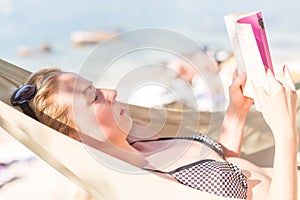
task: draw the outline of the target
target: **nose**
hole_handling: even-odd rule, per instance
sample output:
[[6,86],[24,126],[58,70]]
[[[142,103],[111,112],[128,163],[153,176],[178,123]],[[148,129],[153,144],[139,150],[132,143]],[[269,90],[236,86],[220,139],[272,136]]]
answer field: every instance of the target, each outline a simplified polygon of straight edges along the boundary
[[104,99],[112,104],[113,103],[114,103],[117,96],[117,91],[112,89],[100,89],[100,90],[103,95]]

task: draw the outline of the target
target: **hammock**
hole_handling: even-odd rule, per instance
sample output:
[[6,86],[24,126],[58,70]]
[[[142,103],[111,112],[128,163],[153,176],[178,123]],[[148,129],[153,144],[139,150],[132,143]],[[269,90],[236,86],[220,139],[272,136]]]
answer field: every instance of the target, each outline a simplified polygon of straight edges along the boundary
[[[64,135],[32,119],[16,109],[10,106],[9,99],[14,90],[26,80],[31,73],[14,65],[0,59],[0,127],[19,141],[58,171],[76,184],[90,195],[94,199],[168,199],[221,199],[229,199],[199,191],[177,183],[159,177],[153,174],[144,171],[103,153],[91,148]],[[168,136],[181,135],[190,135],[198,131],[202,133],[207,134],[214,138],[218,137],[218,132],[222,124],[223,115],[220,113],[198,112],[186,111],[181,112],[168,110],[156,110],[130,105],[128,105],[129,112],[135,121],[139,121],[143,123],[150,123],[154,126],[161,124],[161,119],[165,119],[165,126],[160,129],[161,134]],[[269,130],[260,114],[254,110],[251,110],[248,117],[245,132],[243,151],[243,156],[246,157],[260,165],[272,166],[273,139]],[[132,170],[136,173],[125,173],[119,170],[112,168],[99,160],[99,158],[110,162],[117,163],[118,166],[124,166],[128,169]],[[257,158],[258,153],[268,154],[268,157],[259,157],[258,161],[251,158]],[[181,126],[183,119],[185,127]],[[211,125],[211,121],[217,122]]]

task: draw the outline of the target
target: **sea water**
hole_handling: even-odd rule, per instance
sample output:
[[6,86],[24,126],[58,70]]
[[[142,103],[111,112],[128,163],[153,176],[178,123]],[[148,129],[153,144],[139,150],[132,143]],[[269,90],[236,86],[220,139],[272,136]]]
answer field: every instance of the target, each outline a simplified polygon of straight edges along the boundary
[[[296,0],[274,0],[270,1],[253,0],[249,1],[227,0],[128,0],[113,0],[109,1],[101,0],[26,0],[22,1],[14,0],[0,0],[0,58],[6,60],[31,71],[50,66],[59,67],[65,70],[78,72],[84,68],[87,74],[92,77],[96,68],[102,71],[108,67],[99,59],[90,59],[90,55],[97,49],[97,45],[92,45],[81,47],[74,46],[70,40],[70,36],[73,32],[81,30],[89,31],[100,30],[121,34],[116,41],[111,42],[106,53],[111,54],[115,53],[122,44],[135,44],[139,37],[121,37],[122,33],[146,27],[154,27],[164,30],[172,31],[184,36],[197,43],[200,47],[207,46],[232,51],[224,23],[223,15],[234,12],[262,11],[273,62],[280,64],[290,64],[292,69],[297,70],[299,62],[300,37],[300,14],[298,10],[300,2]],[[165,63],[170,58],[170,54],[153,52],[143,53],[137,53],[124,57],[110,66],[110,70],[102,80],[104,86],[111,87],[115,77],[122,77],[131,66],[142,65],[145,60],[157,63]],[[148,70],[148,76],[152,77],[154,81],[163,79],[163,74],[159,73],[155,70]],[[31,55],[25,57],[19,56],[16,52],[21,48],[31,49]],[[39,47],[44,44],[50,45],[50,52],[46,53],[40,52]],[[143,40],[151,41],[158,36],[143,34]],[[88,60],[93,63],[93,67],[83,68]]]

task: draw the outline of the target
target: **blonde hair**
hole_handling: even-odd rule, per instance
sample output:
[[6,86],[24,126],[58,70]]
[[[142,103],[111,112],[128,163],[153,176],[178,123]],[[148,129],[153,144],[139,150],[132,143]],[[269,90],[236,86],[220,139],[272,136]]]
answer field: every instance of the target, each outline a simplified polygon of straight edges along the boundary
[[48,69],[43,69],[31,75],[25,84],[35,84],[37,88],[37,93],[33,99],[29,103],[30,106],[35,113],[39,121],[48,126],[64,134],[77,140],[80,140],[76,128],[72,113],[70,105],[55,100],[57,95],[58,87],[58,76],[63,72],[59,69],[55,68],[46,68]]

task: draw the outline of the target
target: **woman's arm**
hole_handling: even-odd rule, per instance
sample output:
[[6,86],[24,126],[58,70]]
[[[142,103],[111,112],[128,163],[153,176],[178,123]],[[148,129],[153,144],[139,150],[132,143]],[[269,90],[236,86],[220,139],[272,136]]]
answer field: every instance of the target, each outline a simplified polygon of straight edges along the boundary
[[282,83],[276,80],[270,69],[267,73],[267,76],[269,84],[269,92],[267,93],[262,86],[255,86],[256,93],[260,104],[263,116],[266,122],[270,127],[274,136],[275,146],[274,169],[272,180],[269,192],[269,199],[276,200],[278,199],[297,200],[297,158],[296,160],[299,139],[297,134],[296,125],[296,109],[297,95],[292,83],[291,85],[292,80],[288,71],[285,67],[284,69],[284,79]]
[[250,108],[253,103],[253,100],[249,98],[244,96],[242,92],[242,88],[246,81],[246,74],[242,72],[239,76],[236,69],[233,78],[233,82],[229,89],[230,97],[230,102],[224,117],[223,125],[220,136],[218,142],[222,145],[224,152],[225,157],[239,157],[240,155],[242,141],[244,129],[244,126],[247,114]]

